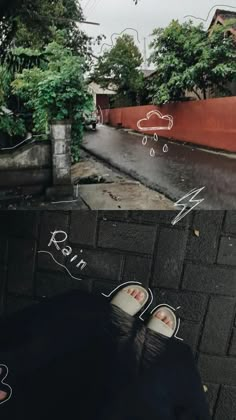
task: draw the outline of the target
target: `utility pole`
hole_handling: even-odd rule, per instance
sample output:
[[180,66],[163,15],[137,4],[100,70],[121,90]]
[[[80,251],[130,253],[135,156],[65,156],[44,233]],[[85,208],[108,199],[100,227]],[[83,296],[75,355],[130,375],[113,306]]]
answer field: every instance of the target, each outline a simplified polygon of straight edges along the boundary
[[146,37],[144,37],[144,70],[148,69],[147,68],[147,52],[146,41]]

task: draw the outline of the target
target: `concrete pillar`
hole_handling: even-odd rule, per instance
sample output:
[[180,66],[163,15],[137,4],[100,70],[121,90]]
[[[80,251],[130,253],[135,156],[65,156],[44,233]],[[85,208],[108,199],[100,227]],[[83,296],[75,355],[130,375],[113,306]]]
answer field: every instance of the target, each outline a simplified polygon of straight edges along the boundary
[[63,197],[73,197],[73,188],[71,180],[71,123],[67,121],[59,121],[54,123],[50,127],[50,131],[52,146],[52,164],[53,186],[47,190],[49,196],[58,198]]

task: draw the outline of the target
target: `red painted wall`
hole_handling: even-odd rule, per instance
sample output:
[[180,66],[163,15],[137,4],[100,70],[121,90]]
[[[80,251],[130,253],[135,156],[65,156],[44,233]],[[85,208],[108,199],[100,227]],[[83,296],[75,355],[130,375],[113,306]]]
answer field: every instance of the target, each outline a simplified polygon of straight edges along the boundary
[[[146,106],[134,107],[112,109],[104,111],[104,122],[114,126],[120,126],[152,135],[156,132],[160,136],[188,142],[213,148],[236,152],[236,96],[233,97],[221,98],[198,101],[168,104],[158,107],[150,105]],[[138,121],[145,118],[147,113],[153,110],[159,110],[162,115],[169,115],[173,116],[173,126],[171,130],[164,129],[164,130],[147,131],[138,129],[137,125]],[[154,114],[149,121],[141,123],[146,127],[160,126],[167,127],[168,123],[167,119],[160,120],[158,116]]]

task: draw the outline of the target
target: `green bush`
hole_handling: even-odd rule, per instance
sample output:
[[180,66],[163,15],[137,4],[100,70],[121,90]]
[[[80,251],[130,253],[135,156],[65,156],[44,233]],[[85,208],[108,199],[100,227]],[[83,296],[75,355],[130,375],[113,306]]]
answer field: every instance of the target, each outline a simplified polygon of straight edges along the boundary
[[78,152],[79,148],[79,144],[82,138],[83,117],[83,113],[87,111],[92,111],[93,107],[92,97],[88,94],[84,78],[84,63],[81,58],[72,54],[72,51],[54,42],[47,46],[45,52],[48,59],[48,63],[46,67],[42,69],[38,67],[31,69],[24,69],[22,73],[18,74],[12,84],[13,92],[23,100],[26,107],[33,112],[34,130],[38,133],[44,133],[48,131],[48,124],[54,120],[71,120],[72,126],[72,152],[73,160],[77,161],[79,157]]
[[6,133],[8,135],[12,137],[14,136],[18,136],[22,137],[26,132],[26,130],[24,122],[21,118],[16,117],[12,115],[7,115],[0,112],[0,132]]
[[12,76],[5,66],[0,66],[0,132],[12,137],[15,136],[23,136],[26,132],[26,128],[24,122],[21,118],[11,115],[5,113],[2,107],[8,108],[8,102],[10,98],[11,94],[11,90],[10,86],[12,78]]
[[7,102],[8,97],[9,99],[11,88],[10,90],[10,85],[12,80],[10,72],[7,70],[6,66],[0,65],[0,106],[6,106]]

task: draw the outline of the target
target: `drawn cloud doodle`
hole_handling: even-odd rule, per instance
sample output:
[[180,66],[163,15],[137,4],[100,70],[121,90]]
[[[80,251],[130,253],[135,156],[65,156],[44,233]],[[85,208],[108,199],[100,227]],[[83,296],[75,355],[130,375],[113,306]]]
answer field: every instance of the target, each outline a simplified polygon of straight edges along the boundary
[[[169,115],[163,115],[160,111],[156,110],[153,110],[147,113],[145,118],[141,119],[137,122],[137,128],[142,131],[148,131],[167,130],[171,130],[173,126],[174,122],[173,116]],[[164,123],[167,122],[167,124]]]
[[212,6],[212,7],[209,11],[207,17],[205,19],[201,17],[197,17],[193,15],[188,15],[184,16],[184,19],[189,18],[193,18],[197,20],[200,20],[204,22],[207,22],[210,16],[212,11],[216,8],[221,7],[228,7],[234,9],[236,9],[236,6],[226,5],[228,4],[221,5],[223,4],[218,5],[219,4]]
[[137,30],[133,28],[125,28],[124,30],[119,33],[113,33],[111,36],[111,44],[105,43],[102,44],[99,54],[101,54],[103,50],[104,46],[106,46],[110,48],[112,48],[114,46],[114,42],[113,40],[115,36],[119,36],[123,34],[124,32],[129,31],[127,30],[134,31],[136,33],[137,37],[138,44],[139,42],[140,44],[139,34]]

